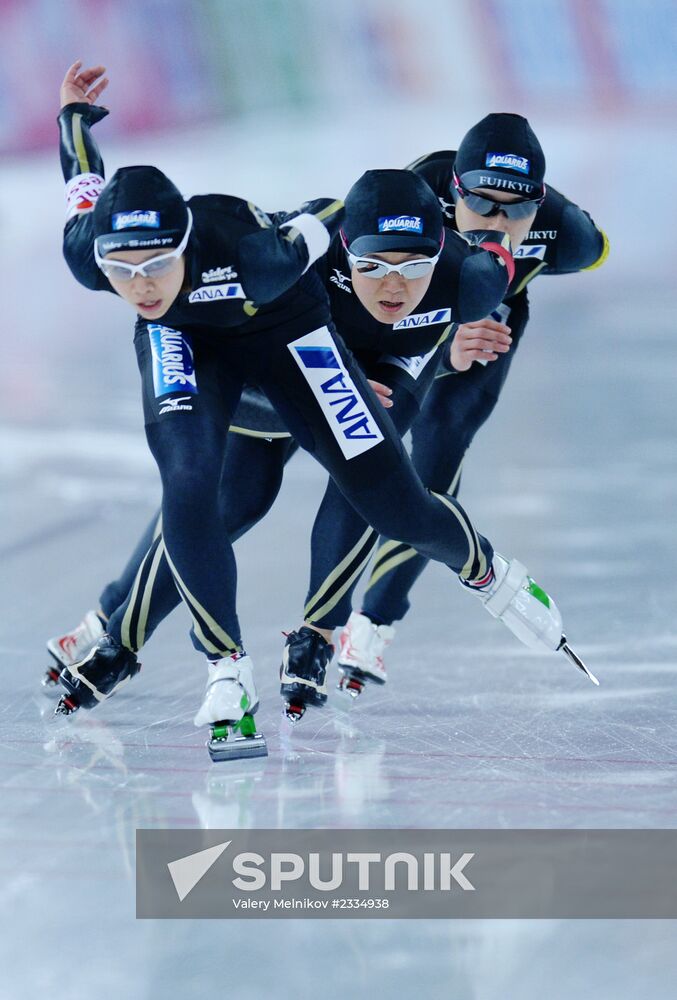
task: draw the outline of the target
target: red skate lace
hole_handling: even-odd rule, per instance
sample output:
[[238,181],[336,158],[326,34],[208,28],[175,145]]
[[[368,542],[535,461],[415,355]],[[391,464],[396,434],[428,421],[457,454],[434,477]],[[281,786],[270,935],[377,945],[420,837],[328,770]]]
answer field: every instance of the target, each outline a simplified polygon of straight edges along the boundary
[[492,566],[484,577],[478,580],[470,581],[466,581],[468,586],[480,589],[489,585],[495,578],[493,567]]

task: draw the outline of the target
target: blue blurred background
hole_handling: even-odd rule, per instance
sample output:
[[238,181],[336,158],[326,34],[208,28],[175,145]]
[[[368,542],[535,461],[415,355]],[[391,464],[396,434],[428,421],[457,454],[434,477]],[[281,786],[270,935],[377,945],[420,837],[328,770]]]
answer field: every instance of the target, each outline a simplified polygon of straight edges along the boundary
[[353,103],[364,109],[376,103],[446,101],[455,107],[500,102],[523,112],[569,117],[637,114],[643,117],[674,113],[677,94],[675,7],[673,0],[640,4],[628,0],[435,0],[415,4],[407,0],[340,0],[331,4],[305,0],[63,0],[1,0],[0,5],[0,152],[20,153],[53,145],[54,86],[73,57],[105,62],[113,78],[116,115],[108,127],[111,134],[126,135],[133,132],[245,118],[264,112],[284,116],[298,112],[322,117],[331,116]]

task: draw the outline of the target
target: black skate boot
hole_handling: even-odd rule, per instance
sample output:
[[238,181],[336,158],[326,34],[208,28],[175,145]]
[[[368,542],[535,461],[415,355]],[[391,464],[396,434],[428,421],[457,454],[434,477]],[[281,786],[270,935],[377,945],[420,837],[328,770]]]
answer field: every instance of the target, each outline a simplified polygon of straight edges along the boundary
[[68,693],[61,698],[55,711],[56,715],[70,715],[80,707],[90,709],[110,696],[139,671],[141,666],[134,653],[117,643],[111,636],[104,634],[96,643],[84,658],[64,668],[59,677],[59,681],[66,689]]
[[280,671],[281,693],[286,702],[285,714],[292,723],[300,720],[305,712],[307,705],[323,706],[327,699],[326,672],[334,652],[334,646],[326,641],[316,630],[303,626],[297,631],[293,631],[287,635]]

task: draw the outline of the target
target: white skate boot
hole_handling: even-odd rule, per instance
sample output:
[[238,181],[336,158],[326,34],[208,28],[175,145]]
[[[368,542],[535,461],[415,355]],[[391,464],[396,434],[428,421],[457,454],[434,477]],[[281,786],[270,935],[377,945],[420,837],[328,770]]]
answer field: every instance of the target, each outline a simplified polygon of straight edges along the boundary
[[58,694],[62,693],[58,683],[59,675],[64,667],[69,667],[83,658],[92,646],[104,633],[104,626],[94,610],[87,612],[83,619],[75,629],[64,635],[51,638],[47,641],[47,650],[56,663],[47,669],[42,681],[42,685],[46,692]]
[[461,581],[464,586],[479,597],[490,614],[501,621],[522,643],[531,648],[553,651],[562,650],[576,667],[586,674],[593,683],[599,685],[598,681],[568,645],[562,630],[562,620],[560,612],[552,598],[529,577],[525,567],[515,559],[509,561],[495,552],[492,565],[493,575],[484,587]]
[[353,611],[339,638],[340,651],[338,665],[340,675],[338,688],[357,698],[364,688],[365,682],[370,681],[383,684],[387,681],[387,675],[383,657],[386,648],[394,638],[395,630],[392,626],[375,624],[366,615]]
[[254,681],[252,660],[245,654],[233,654],[232,656],[208,663],[208,679],[203,702],[194,719],[195,726],[211,725],[211,732],[207,745],[212,761],[218,761],[246,757],[267,756],[267,749],[264,737],[257,733],[253,715],[258,707],[258,698]]

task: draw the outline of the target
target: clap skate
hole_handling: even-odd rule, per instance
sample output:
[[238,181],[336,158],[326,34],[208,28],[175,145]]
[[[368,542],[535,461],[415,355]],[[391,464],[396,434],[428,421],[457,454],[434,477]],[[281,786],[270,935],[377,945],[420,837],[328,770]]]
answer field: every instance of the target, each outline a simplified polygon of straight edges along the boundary
[[298,631],[293,631],[287,634],[280,671],[281,686],[280,691],[286,702],[284,712],[287,719],[293,723],[300,721],[304,714],[308,705],[323,706],[327,699],[326,670],[334,652],[334,646],[326,641],[320,633],[306,626],[302,626]]
[[392,626],[382,624],[378,626],[362,613],[352,612],[348,621],[341,633],[339,641],[340,650],[338,662],[339,676],[338,689],[357,699],[368,682],[376,683],[381,685],[386,683],[387,677],[383,656],[385,649],[393,639],[395,631]]
[[598,681],[568,644],[566,637],[563,632],[561,615],[553,599],[529,577],[524,566],[515,559],[509,561],[495,553],[491,569],[485,581],[473,584],[461,580],[462,584],[480,598],[489,613],[503,622],[510,631],[528,647],[564,652],[568,659],[597,686]]
[[55,710],[55,715],[71,715],[80,708],[90,709],[109,697],[139,672],[141,666],[134,653],[119,644],[110,636],[104,633],[85,657],[69,666],[65,666],[59,676],[59,683],[66,688],[67,694],[62,696]]
[[99,617],[95,611],[88,611],[77,627],[64,635],[51,638],[47,642],[47,650],[55,662],[47,670],[41,681],[46,694],[59,693],[58,684],[60,674],[64,667],[70,666],[80,660],[96,641],[104,634],[104,627]]
[[268,755],[265,738],[256,731],[254,715],[258,707],[258,699],[253,676],[253,663],[247,654],[236,653],[229,657],[208,663],[208,679],[203,702],[194,719],[195,726],[210,725],[210,736],[206,743],[211,759],[215,762]]

